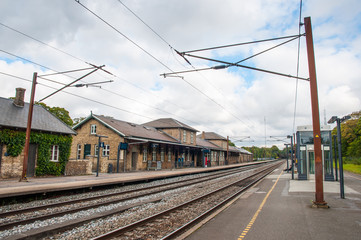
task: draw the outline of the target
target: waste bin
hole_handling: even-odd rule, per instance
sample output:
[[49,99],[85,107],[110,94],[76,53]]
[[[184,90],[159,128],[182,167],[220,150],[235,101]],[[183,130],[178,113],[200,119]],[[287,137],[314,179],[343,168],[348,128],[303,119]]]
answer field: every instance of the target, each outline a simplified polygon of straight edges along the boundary
[[108,164],[108,173],[112,173],[113,171],[113,165],[112,164]]

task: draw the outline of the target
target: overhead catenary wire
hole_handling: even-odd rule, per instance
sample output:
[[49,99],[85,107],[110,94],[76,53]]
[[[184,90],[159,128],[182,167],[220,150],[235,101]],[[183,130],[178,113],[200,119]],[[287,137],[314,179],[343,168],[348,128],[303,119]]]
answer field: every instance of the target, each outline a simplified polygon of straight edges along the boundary
[[[157,110],[171,115],[176,116],[185,120],[188,122],[191,122],[199,125],[199,123],[189,120],[183,117],[177,115],[173,113],[171,113],[159,108],[151,106],[151,105],[144,103],[141,102],[135,99],[128,97],[125,96],[107,89],[102,89],[105,91],[109,93],[111,93],[127,99],[138,103]],[[67,84],[47,78],[43,77],[45,76],[54,75],[52,74],[42,74],[44,75],[39,75],[38,78],[54,83],[64,86],[68,85]],[[62,72],[61,73],[71,73],[69,72],[81,71],[89,69],[93,69],[95,67],[90,67],[92,68],[87,68],[75,70],[68,71]],[[2,74],[21,79],[25,80],[23,79],[25,78],[21,78],[14,75],[3,73],[5,72],[1,72]],[[18,57],[21,59],[27,61],[27,59],[21,57],[13,54],[10,55]],[[41,64],[39,64],[35,62],[31,62],[32,64],[41,66],[39,65]],[[41,65],[44,68],[49,69],[51,68]],[[57,72],[57,71],[52,69],[50,70]],[[41,99],[40,101],[44,100],[45,99]],[[67,86],[70,87],[71,85]],[[60,72],[57,73],[60,74],[60,73]]]
[[27,34],[9,26],[5,24],[0,22],[0,25],[18,33],[31,39],[37,42],[47,46],[55,50],[71,57],[79,60],[83,62],[87,63],[87,62],[77,57],[62,50],[46,43]]
[[119,0],[117,1],[121,4],[129,11],[139,20],[145,25],[155,34],[164,42],[172,49],[174,49],[171,44],[167,41],[151,27],[144,21],[133,11],[126,5],[121,1]]
[[[62,93],[64,93],[83,99],[89,101],[105,106],[124,112],[144,118],[151,120],[153,120],[153,118],[148,116],[131,111],[121,108],[105,103],[103,102],[105,101],[99,101],[76,94],[66,91],[62,91]],[[28,79],[11,74],[3,72],[0,72],[0,74],[2,74],[11,77],[16,78],[21,80],[26,81],[31,83],[33,81]],[[52,89],[57,90],[57,88],[47,85],[43,83],[36,83],[38,84],[46,87]]]
[[[222,69],[232,65],[224,66],[226,65],[220,66],[216,66],[208,68],[196,69],[189,60],[185,58],[183,54],[179,52],[167,41],[143,20],[133,11],[121,1],[119,0],[117,1],[121,4],[129,11],[139,20],[145,25],[164,42],[173,50],[179,55],[184,58],[184,60],[194,69],[192,70],[187,70],[177,73],[186,73],[195,71],[199,74],[213,87],[223,96],[223,92],[222,94],[219,89],[209,82],[209,81],[204,75],[200,73],[200,71],[214,69]],[[187,51],[188,53],[191,52],[201,51],[208,50],[212,50],[220,48],[238,46],[250,44],[259,43],[270,41],[278,40],[282,39],[288,39],[288,40],[258,53],[251,56],[243,59],[237,62],[234,64],[238,64],[245,61],[255,57],[269,51],[281,46],[292,41],[296,39],[298,39],[298,44],[300,41],[300,36],[301,38],[300,30],[298,35],[297,35],[282,37],[263,40],[251,41],[252,42],[241,43],[210,48],[197,50]],[[298,68],[297,70],[297,74],[296,85],[298,81]],[[246,125],[247,125],[243,120],[242,122]],[[163,76],[166,77],[165,73]]]
[[[105,19],[101,17],[93,11],[80,2],[80,0],[75,0],[77,3],[93,15],[112,29],[129,41],[156,61],[169,70],[169,71],[174,72],[173,70],[153,55],[127,36],[105,20]],[[247,125],[239,118],[229,111],[224,107],[216,101],[210,97],[191,83],[185,79],[181,78],[184,81],[194,89],[207,98],[214,103],[227,112],[234,117],[239,120],[244,124],[246,125],[246,127],[253,131],[255,130],[251,128]]]
[[[195,72],[207,70],[210,70],[215,69],[213,70],[223,69],[227,68],[231,66],[236,66],[240,63],[255,57],[271,50],[281,46],[287,43],[300,38],[300,37],[304,35],[299,35],[296,37],[281,43],[269,48],[257,53],[252,55],[237,62],[233,63],[226,64],[222,65],[218,65],[211,67],[198,69],[181,71],[174,73],[168,73],[162,74],[160,75],[165,77],[169,75],[167,74],[177,74]],[[180,54],[182,54],[181,52]],[[192,54],[191,56],[193,56]]]
[[[298,89],[298,79],[296,79],[295,88],[295,93],[294,108],[293,125],[292,130],[293,134],[295,132],[296,116],[297,105]],[[298,78],[299,74],[300,56],[300,39],[298,40],[297,57],[297,70],[296,75]],[[301,21],[302,13],[302,0],[300,0],[299,15],[299,27],[298,25],[299,34],[301,33],[301,29],[302,25]]]
[[[117,1],[121,4],[129,11],[139,20],[146,26],[156,35],[165,43],[169,46],[172,51],[172,54],[174,50],[178,55],[180,53],[164,38],[158,33],[148,24],[133,11],[121,1],[119,0]],[[223,96],[225,97],[223,93],[208,80],[203,74],[199,73],[207,82],[210,85]],[[197,69],[186,59],[185,59],[188,63],[193,69]],[[233,115],[233,114],[222,105],[222,108],[226,110],[229,114]],[[248,127],[250,127],[242,120],[241,120],[237,117],[238,121],[239,120]],[[180,78],[184,79],[183,77]]]
[[[64,86],[67,84],[47,78],[44,77],[58,74],[62,74],[68,77],[75,79],[74,77],[67,75],[67,73],[69,73],[77,71],[81,71],[91,69],[93,69],[95,65],[89,63],[87,63],[93,67],[91,67],[75,70],[60,72],[59,71],[46,66],[17,55],[0,49],[0,51],[1,51],[9,55],[38,66],[39,66],[45,69],[55,72],[56,73],[45,74],[39,75],[38,78]],[[135,101],[148,107],[156,109],[171,115],[176,116],[175,114],[162,110],[159,108],[153,107],[148,104],[132,99],[128,97],[123,96],[121,97],[127,98],[130,100]],[[187,121],[187,122],[191,122],[199,125],[199,123],[197,123],[191,120],[186,119],[183,117],[177,116],[179,117]],[[21,34],[28,37],[29,37],[34,40],[36,39],[27,34]],[[13,29],[15,28],[9,28],[19,33],[21,33],[20,31]],[[102,90],[110,92],[115,93],[111,91],[106,89],[102,89]],[[116,76],[113,74],[108,72],[108,71],[104,71],[111,75]],[[42,43],[44,43],[43,42],[39,40],[36,42]],[[68,54],[66,55],[70,56],[74,55]],[[59,51],[63,53],[65,51]],[[79,60],[81,59],[79,58],[75,58]],[[116,95],[120,96],[120,93]],[[48,46],[50,45],[45,44]],[[86,82],[85,85],[87,84]]]
[[[93,66],[95,65],[91,64],[84,60],[76,56],[65,51],[55,47],[40,40],[32,36],[14,28],[0,22],[0,26],[1,25],[15,32],[33,40],[41,44],[51,48],[57,51],[80,61],[89,65]],[[149,94],[151,94],[158,98],[160,98],[160,97],[152,92],[145,89],[137,85],[132,82],[118,76],[110,73],[112,75],[118,79],[119,79]],[[3,52],[15,57],[21,59],[25,61],[41,67],[52,71],[57,72],[56,70],[50,68],[40,64],[32,61],[28,59],[23,58],[17,55],[7,52],[3,50]],[[43,74],[41,78],[51,82],[56,83],[62,85],[66,85],[62,83],[57,81],[46,78],[45,79]],[[182,109],[179,105],[176,104],[165,99],[162,99],[163,101]],[[65,75],[69,77],[71,76]],[[86,81],[85,84],[87,85]]]
[[265,42],[278,40],[290,38],[294,38],[300,36],[298,35],[289,35],[291,36],[286,36],[274,38],[259,40],[252,41],[239,43],[226,45],[219,46],[206,48],[193,50],[185,51],[181,53],[183,54],[188,53],[192,53],[197,52],[206,51],[218,49],[232,47],[244,45],[247,45],[252,44]]
[[[72,54],[70,54],[60,49],[50,45],[29,35],[22,32],[5,24],[0,24],[3,26],[22,35],[27,37],[37,42],[47,46],[57,51],[65,54],[78,60],[91,65],[93,66],[93,65],[80,58],[79,58]],[[22,58],[19,56],[14,55],[14,56],[32,63],[34,64],[50,70],[55,71],[55,70],[49,68],[43,65],[33,62],[30,60]],[[58,84],[62,84],[61,83],[53,80],[47,79],[45,80],[51,81]],[[162,40],[165,41],[173,50],[173,47],[163,38]],[[201,91],[193,86],[193,85],[186,81],[187,83],[197,90]],[[133,84],[132,85],[141,89],[146,92],[149,92]],[[177,105],[168,101],[166,102],[168,102],[180,108],[182,108]],[[205,96],[209,98],[211,100],[216,103],[213,99],[209,97],[205,94]],[[225,109],[223,106],[217,103],[221,108]],[[118,78],[118,77],[113,74],[114,76]],[[159,37],[161,37],[158,33]],[[229,112],[228,110],[225,111]],[[152,30],[152,31],[156,32],[153,30]]]

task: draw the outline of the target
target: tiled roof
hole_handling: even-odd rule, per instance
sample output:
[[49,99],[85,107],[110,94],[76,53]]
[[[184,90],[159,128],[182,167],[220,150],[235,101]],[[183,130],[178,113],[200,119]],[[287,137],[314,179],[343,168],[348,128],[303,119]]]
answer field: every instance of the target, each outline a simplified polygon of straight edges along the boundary
[[[227,139],[216,133],[212,132],[204,132],[204,138],[207,140],[227,140]],[[200,135],[197,135],[197,137],[202,137],[202,134],[198,134]]]
[[229,146],[229,151],[236,152],[241,152],[241,150],[239,148],[231,146]]
[[[13,100],[0,97],[0,126],[5,127],[27,129],[27,123],[29,107],[29,103],[25,103],[24,107],[18,107],[13,104]],[[32,124],[31,129],[36,130],[50,132],[66,134],[77,134],[72,129],[63,122],[40,105],[34,105],[33,111]]]
[[148,126],[149,126],[160,129],[175,128],[181,128],[197,132],[199,131],[179,121],[172,118],[162,118],[149,122],[142,124]]
[[206,148],[218,150],[222,150],[223,149],[218,146],[206,140],[204,140],[200,138],[197,137],[196,143],[197,141],[197,146],[203,147]]
[[119,120],[109,117],[97,115],[92,115],[94,118],[99,120],[112,128],[125,137],[136,137],[140,138],[157,140],[175,143],[178,143],[178,141],[170,136],[152,127],[136,124],[123,121]]
[[239,149],[241,152],[242,153],[251,155],[252,153],[242,148],[239,148]]

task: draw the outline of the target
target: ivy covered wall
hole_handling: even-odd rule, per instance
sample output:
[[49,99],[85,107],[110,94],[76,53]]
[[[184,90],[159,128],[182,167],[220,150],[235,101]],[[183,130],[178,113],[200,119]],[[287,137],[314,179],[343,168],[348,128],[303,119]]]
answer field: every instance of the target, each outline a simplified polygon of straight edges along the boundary
[[[69,158],[72,140],[72,136],[61,135],[44,133],[32,132],[30,139],[30,143],[38,145],[37,157],[36,176],[50,175],[54,175],[58,176],[64,174],[65,166]],[[6,145],[6,151],[4,150],[8,156],[14,157],[18,157],[22,153],[25,143],[25,132],[12,130],[8,129],[0,129],[0,143]],[[50,161],[51,155],[50,149],[52,145],[59,145],[59,162],[54,162]]]

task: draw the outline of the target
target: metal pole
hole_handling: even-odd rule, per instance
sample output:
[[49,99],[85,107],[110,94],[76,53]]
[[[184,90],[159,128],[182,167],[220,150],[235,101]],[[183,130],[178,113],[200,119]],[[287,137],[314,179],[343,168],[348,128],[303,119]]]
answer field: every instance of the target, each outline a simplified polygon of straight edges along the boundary
[[340,179],[340,196],[343,200],[345,197],[344,190],[344,186],[343,169],[342,153],[341,148],[341,126],[340,128],[341,122],[339,118],[337,118],[337,130],[338,148],[339,163]]
[[26,175],[27,171],[28,160],[29,148],[30,142],[31,126],[32,122],[33,108],[35,95],[37,76],[37,72],[34,72],[33,77],[32,86],[30,104],[29,102],[28,119],[26,133],[25,145],[24,150],[23,169],[20,181],[27,181]]
[[126,171],[126,162],[127,154],[127,150],[124,150],[124,156],[123,163],[124,167],[123,165],[124,174]]
[[308,63],[310,82],[311,102],[312,112],[313,134],[314,142],[315,164],[315,187],[316,191],[315,196],[315,200],[313,203],[317,206],[327,206],[327,204],[324,200],[323,183],[323,173],[322,160],[321,139],[321,135],[319,115],[318,97],[317,86],[316,71],[314,54],[313,41],[311,21],[311,17],[304,18],[306,37],[307,52],[308,58]]
[[98,151],[97,162],[96,177],[100,176],[99,175],[99,168],[100,156],[101,142],[100,142],[101,140],[101,136],[99,136],[98,139]]
[[224,165],[228,165],[229,161],[229,136],[227,136],[227,153],[226,164]]
[[117,173],[119,173],[119,164],[120,154],[121,148],[120,150],[121,146],[121,144],[120,142],[118,146],[117,159]]
[[293,151],[293,136],[291,136],[291,158],[292,172],[292,180],[294,180],[294,166]]
[[287,158],[287,173],[289,173],[289,155],[288,148],[288,144],[286,144]]
[[337,150],[336,152],[337,146],[337,139],[336,141],[337,136],[335,135],[333,135],[334,145],[334,155],[335,165],[335,169],[336,181],[338,181],[338,174],[337,159]]

